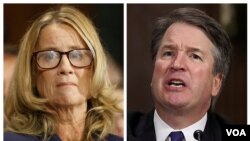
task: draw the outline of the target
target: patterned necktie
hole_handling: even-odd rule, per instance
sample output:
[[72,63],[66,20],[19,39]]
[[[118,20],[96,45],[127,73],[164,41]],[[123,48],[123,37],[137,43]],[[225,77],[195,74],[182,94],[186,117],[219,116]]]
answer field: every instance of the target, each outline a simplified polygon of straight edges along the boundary
[[183,133],[181,131],[177,131],[175,132],[171,132],[169,135],[171,139],[171,141],[183,141],[184,137]]

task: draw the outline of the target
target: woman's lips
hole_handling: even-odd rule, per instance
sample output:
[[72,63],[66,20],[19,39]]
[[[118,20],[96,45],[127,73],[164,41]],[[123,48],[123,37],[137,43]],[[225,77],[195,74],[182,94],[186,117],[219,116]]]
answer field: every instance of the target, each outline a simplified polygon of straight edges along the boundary
[[70,82],[61,82],[56,85],[57,87],[70,86],[78,86],[74,83]]

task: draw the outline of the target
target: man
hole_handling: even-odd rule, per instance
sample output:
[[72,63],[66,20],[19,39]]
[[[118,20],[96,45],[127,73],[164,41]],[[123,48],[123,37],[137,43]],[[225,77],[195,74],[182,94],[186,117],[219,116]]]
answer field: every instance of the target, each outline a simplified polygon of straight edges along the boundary
[[230,67],[232,48],[228,36],[219,24],[213,19],[200,10],[189,8],[181,8],[173,11],[167,17],[159,19],[156,24],[153,34],[151,48],[152,58],[154,62],[154,69],[151,84],[151,88],[154,101],[155,109],[148,114],[134,113],[129,113],[127,118],[128,122],[127,131],[128,137],[128,141],[178,141],[193,141],[197,140],[208,141],[222,141],[221,128],[226,123],[222,118],[210,111],[213,106],[223,84],[227,76]]

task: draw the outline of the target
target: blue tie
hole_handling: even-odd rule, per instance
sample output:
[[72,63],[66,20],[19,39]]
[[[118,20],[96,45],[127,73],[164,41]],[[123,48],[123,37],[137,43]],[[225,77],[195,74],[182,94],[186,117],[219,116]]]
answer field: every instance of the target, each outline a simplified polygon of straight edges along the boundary
[[183,133],[181,131],[177,131],[175,132],[171,132],[169,135],[171,139],[171,141],[183,141],[184,137]]

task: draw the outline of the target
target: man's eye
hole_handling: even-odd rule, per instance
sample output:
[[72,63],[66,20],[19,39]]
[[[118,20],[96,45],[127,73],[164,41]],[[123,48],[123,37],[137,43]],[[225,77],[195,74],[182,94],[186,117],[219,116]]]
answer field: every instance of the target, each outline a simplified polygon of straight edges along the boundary
[[173,56],[174,53],[171,51],[166,51],[163,53],[163,57],[164,56],[168,57]]
[[201,60],[202,62],[202,58],[198,55],[196,54],[192,54],[191,57],[196,60]]

